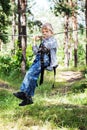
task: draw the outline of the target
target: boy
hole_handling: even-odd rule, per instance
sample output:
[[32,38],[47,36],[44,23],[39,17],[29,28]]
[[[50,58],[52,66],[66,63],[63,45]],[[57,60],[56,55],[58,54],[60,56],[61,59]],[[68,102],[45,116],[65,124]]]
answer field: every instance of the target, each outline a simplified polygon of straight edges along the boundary
[[[25,76],[21,86],[20,88],[20,92],[14,93],[12,94],[15,96],[20,99],[22,99],[22,102],[18,105],[20,106],[24,106],[30,104],[32,104],[33,103],[32,98],[33,95],[34,97],[34,92],[37,85],[37,81],[39,77],[39,76],[41,73],[42,68],[47,68],[45,69],[52,70],[53,68],[53,67],[57,66],[57,59],[56,55],[57,49],[57,42],[55,38],[53,36],[53,29],[51,24],[50,23],[46,23],[42,25],[42,30],[41,28],[42,36],[38,36],[34,37],[34,43],[32,48],[34,53],[36,56],[36,57],[33,63],[27,72]],[[37,46],[35,41],[38,41],[36,40],[41,40],[41,43],[39,47]],[[48,52],[50,52],[50,56],[49,57]]]

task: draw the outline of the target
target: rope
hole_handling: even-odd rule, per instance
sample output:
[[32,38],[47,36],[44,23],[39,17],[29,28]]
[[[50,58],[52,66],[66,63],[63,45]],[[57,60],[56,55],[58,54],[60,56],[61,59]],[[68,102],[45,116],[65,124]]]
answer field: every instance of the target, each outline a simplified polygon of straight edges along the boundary
[[[29,37],[33,37],[35,35],[26,35],[20,34],[22,35],[14,34],[16,35],[6,34],[0,33],[0,37],[1,35],[6,36],[24,36]],[[63,34],[64,33],[68,32],[72,32],[84,29],[85,30],[87,30],[87,28],[80,28],[76,30],[71,30],[62,32],[54,33],[53,35]]]
[[53,35],[62,34],[68,32],[72,32],[84,29],[85,30],[87,30],[87,28],[80,28],[76,30],[71,30],[62,32],[56,33]]

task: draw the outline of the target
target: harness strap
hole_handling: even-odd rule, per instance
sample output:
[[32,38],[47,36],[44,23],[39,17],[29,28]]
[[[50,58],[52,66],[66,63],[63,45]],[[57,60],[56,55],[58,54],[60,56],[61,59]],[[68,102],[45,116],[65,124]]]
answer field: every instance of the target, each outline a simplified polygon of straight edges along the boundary
[[51,61],[50,53],[50,49],[49,51],[46,47],[44,47],[42,43],[40,46],[39,52],[41,55],[41,70],[40,83],[39,82],[40,86],[43,82],[44,78],[44,71],[47,66],[44,66],[44,54],[48,54],[49,60],[49,65]]
[[44,69],[45,68],[41,69],[41,73],[40,82],[40,86],[43,82],[44,78]]
[[[39,82],[40,86],[43,82],[44,78],[44,71],[46,67],[44,65],[44,55],[45,53],[48,54],[49,58],[49,64],[50,66],[51,59],[50,50],[49,50],[42,46],[39,47],[42,47],[40,51],[41,55],[41,70],[40,83]],[[54,76],[54,81],[52,87],[53,89],[54,87],[56,74],[56,69],[58,65],[57,64],[54,68],[53,66]]]
[[44,78],[44,57],[43,59],[44,55],[45,54],[41,53],[41,71],[40,82],[40,86],[43,82]]
[[55,81],[56,73],[56,67],[53,67],[54,75],[54,81],[52,85],[52,87],[53,89],[55,85]]

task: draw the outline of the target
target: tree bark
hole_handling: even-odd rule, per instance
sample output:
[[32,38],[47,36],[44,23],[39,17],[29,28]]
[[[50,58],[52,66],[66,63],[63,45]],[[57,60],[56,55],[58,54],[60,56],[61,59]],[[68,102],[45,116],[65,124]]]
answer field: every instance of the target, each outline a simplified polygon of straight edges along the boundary
[[64,45],[64,49],[65,59],[64,57],[65,62],[64,60],[65,67],[68,67],[69,65],[69,58],[68,45],[69,39],[68,30],[69,24],[68,26],[69,20],[69,16],[67,14],[65,17],[65,40],[63,41],[65,41]]
[[2,51],[2,42],[0,38],[0,51]]
[[16,28],[16,14],[14,8],[15,10],[15,0],[12,0],[12,4],[14,5],[13,10],[12,23],[12,39],[13,49],[14,54],[15,52],[15,40]]
[[[74,29],[73,33],[74,47],[74,67],[77,67],[78,61],[77,51],[78,47],[78,29],[77,20],[77,16],[75,12],[76,11],[73,11],[72,15],[72,19],[73,31]],[[71,6],[77,6],[77,2],[74,2],[73,4],[72,0],[71,1]]]
[[23,74],[25,74],[26,70],[26,50],[27,44],[26,29],[26,12],[27,0],[18,0],[18,9],[19,15],[18,19],[19,23],[18,21],[19,25],[18,23],[19,27],[18,25],[19,38],[18,36],[19,43],[19,47],[22,51],[22,55],[21,68]]
[[18,0],[18,46],[20,50],[21,48],[21,0]]
[[85,0],[85,18],[86,30],[86,66],[87,64],[87,0]]
[[78,43],[78,35],[77,28],[78,30],[77,23],[77,18],[74,13],[73,20],[73,30],[76,30],[73,32],[74,46],[74,66],[77,67],[78,59],[77,53]]

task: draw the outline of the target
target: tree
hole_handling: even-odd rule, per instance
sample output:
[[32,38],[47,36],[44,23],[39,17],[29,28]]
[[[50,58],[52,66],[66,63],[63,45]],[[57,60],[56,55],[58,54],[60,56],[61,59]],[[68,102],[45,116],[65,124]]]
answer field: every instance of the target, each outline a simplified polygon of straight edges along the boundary
[[21,64],[21,69],[23,74],[25,74],[26,66],[26,50],[27,44],[26,29],[26,12],[27,0],[18,0],[18,40],[19,44],[17,45],[19,45],[19,49],[20,49],[22,53],[22,56],[21,59],[22,57],[21,61],[22,59]]
[[[65,54],[64,58],[65,56],[64,60],[65,58],[64,62],[66,67],[70,66],[69,65],[70,55],[69,48],[70,50],[69,41],[70,43],[69,38],[69,32],[67,31],[71,30],[69,29],[76,30],[75,33],[73,30],[74,42],[74,66],[77,67],[77,51],[78,41],[77,26],[78,26],[77,21],[77,0],[72,0],[74,1],[70,0],[59,0],[61,1],[57,0],[53,0],[54,2],[54,13],[57,17],[59,13],[62,14],[62,15],[65,19],[64,24],[65,22],[64,26],[65,32],[64,47],[64,56]],[[72,17],[72,28],[70,25],[70,20]]]
[[85,17],[86,29],[86,66],[87,64],[87,0],[85,0]]
[[77,67],[78,58],[77,54],[78,44],[78,30],[77,17],[77,11],[76,13],[77,9],[77,1],[74,1],[70,0],[70,4],[71,8],[75,7],[74,8],[72,11],[72,21],[73,31],[74,29],[73,33],[74,47],[74,66]]
[[12,0],[12,37],[13,49],[15,52],[15,40],[16,28],[16,11],[15,6],[16,8],[16,4],[15,0]]
[[[64,24],[65,32],[65,37],[64,46],[64,50],[65,54],[64,52],[65,56],[65,66],[68,67],[69,65],[69,57],[70,59],[69,54],[69,50],[68,46],[69,42],[69,32],[68,34],[69,26],[69,12],[67,11],[65,11],[65,17],[64,15],[65,19],[65,26]],[[66,1],[66,5],[68,5],[68,0]]]
[[69,20],[72,14],[72,10],[70,4],[69,5],[69,0],[64,0],[66,1],[62,0],[61,1],[55,0],[54,3],[54,13],[57,17],[59,15],[57,14],[62,14],[62,15],[64,18],[65,19],[64,24],[65,35],[64,44],[64,63],[67,68],[69,65],[70,56],[69,49],[69,31],[68,33],[69,29]]
[[7,26],[9,25],[9,21],[10,9],[11,8],[10,4],[10,0],[0,0],[0,38],[3,43],[6,43],[7,41],[7,35],[6,35],[7,33],[6,29],[7,31]]

